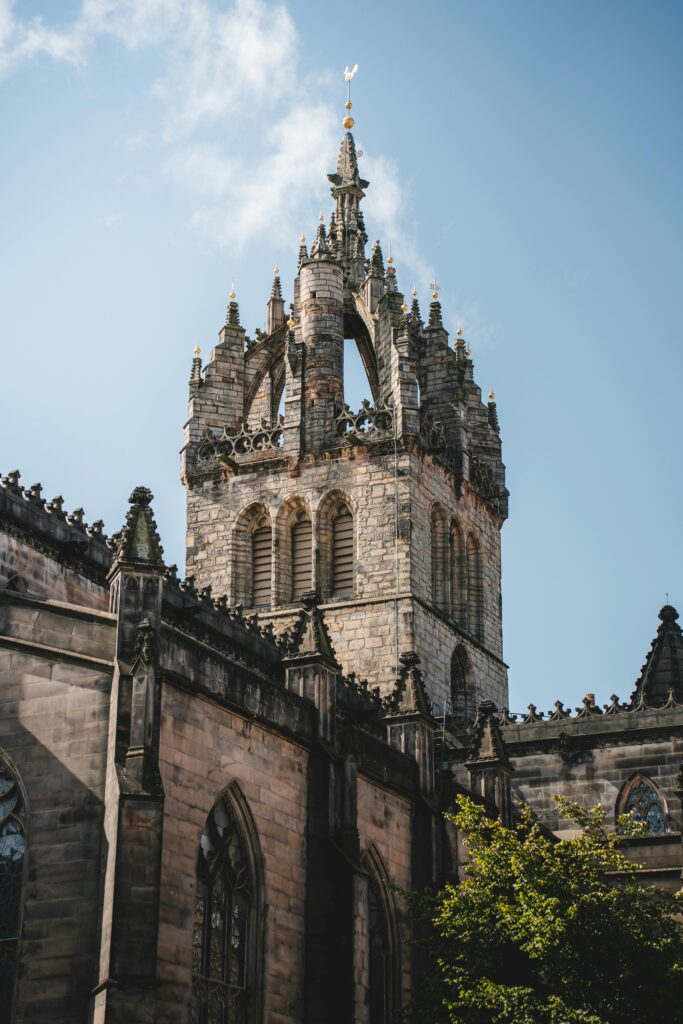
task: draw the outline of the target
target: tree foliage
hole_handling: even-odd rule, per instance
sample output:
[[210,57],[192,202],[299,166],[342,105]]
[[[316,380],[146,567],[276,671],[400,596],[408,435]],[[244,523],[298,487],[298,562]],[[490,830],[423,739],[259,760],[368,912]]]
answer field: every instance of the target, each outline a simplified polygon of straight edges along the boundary
[[[523,805],[518,822],[511,829],[488,817],[483,808],[468,798],[460,798],[455,814],[448,816],[460,833],[470,853],[463,882],[414,898],[422,925],[423,982],[417,986],[412,1015],[416,1024],[459,1022],[463,1024],[651,1024],[683,1024],[683,946],[677,917],[683,908],[677,895],[636,883],[633,863],[622,854],[619,836],[606,828],[604,810],[598,805],[586,811],[564,799],[559,800],[562,815],[575,823],[578,830],[572,838],[555,841],[533,819],[530,809]],[[622,818],[619,830],[637,834],[640,824]]]

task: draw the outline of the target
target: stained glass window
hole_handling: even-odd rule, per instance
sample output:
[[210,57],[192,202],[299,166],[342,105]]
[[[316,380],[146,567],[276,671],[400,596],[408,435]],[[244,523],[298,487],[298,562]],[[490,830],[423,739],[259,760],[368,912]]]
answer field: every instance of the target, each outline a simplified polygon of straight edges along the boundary
[[666,816],[661,796],[650,781],[642,775],[637,775],[626,792],[626,798],[622,804],[622,813],[629,813],[637,820],[647,822],[649,833],[656,834],[666,832]]
[[26,843],[26,828],[25,811],[17,781],[6,765],[0,760],[0,1014],[7,1013],[2,1019],[10,1020],[14,981],[20,916],[21,894]]
[[192,956],[193,982],[191,1024],[247,1024],[249,1008],[248,946],[253,906],[253,885],[245,844],[229,801],[224,797],[216,805],[210,815],[201,839],[198,861]]

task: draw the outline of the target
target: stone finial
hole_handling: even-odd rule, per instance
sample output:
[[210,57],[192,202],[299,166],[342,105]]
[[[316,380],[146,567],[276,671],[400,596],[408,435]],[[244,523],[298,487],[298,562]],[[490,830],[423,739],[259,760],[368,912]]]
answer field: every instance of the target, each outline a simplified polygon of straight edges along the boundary
[[118,536],[112,566],[112,570],[121,564],[129,564],[136,567],[160,570],[164,569],[163,552],[151,505],[153,498],[152,492],[144,486],[138,486],[129,497],[130,508],[127,513],[125,525]]
[[422,323],[421,313],[416,289],[413,287],[410,314],[411,319],[416,326]]
[[327,241],[324,221],[321,216],[316,233],[316,237],[311,247],[311,257],[318,259],[330,255],[330,250]]
[[372,252],[370,260],[369,275],[373,277],[384,279],[385,275],[385,270],[383,256],[380,242],[377,240],[372,247]]
[[22,490],[19,482],[21,475],[19,470],[12,470],[0,479],[0,485],[9,493],[17,496],[21,496]]
[[276,266],[274,273],[274,278],[271,290],[270,298],[274,300],[283,300],[281,285],[281,280],[279,274],[279,268]]
[[493,396],[493,392],[491,392],[489,396],[488,408],[488,420],[491,427],[496,433],[500,433],[500,428],[497,411],[497,406]]
[[240,327],[239,306],[236,300],[236,295],[233,287],[229,295],[229,301],[227,306],[225,326],[232,327]]
[[484,761],[495,762],[510,768],[505,746],[500,731],[500,720],[495,702],[487,699],[480,702],[475,720],[472,727],[472,744],[467,764],[469,768],[475,762],[480,762]]
[[419,667],[420,659],[416,652],[410,651],[399,655],[399,673],[393,693],[385,701],[385,706],[388,714],[399,715],[407,713],[414,714],[419,714],[432,720],[432,712],[431,703],[427,694],[423,676]]
[[286,653],[286,657],[303,657],[320,656],[336,666],[336,657],[322,613],[319,608],[319,596],[316,590],[309,590],[304,593],[301,599],[302,607],[299,613],[299,617],[288,638]]
[[429,308],[429,328],[443,328],[442,311],[441,304],[437,298],[433,298]]
[[198,344],[194,350],[190,378],[189,383],[191,387],[199,387],[202,383],[202,370],[201,349]]
[[300,241],[298,261],[299,267],[300,267],[302,263],[308,259],[308,253],[306,243],[305,235],[302,233],[300,237]]

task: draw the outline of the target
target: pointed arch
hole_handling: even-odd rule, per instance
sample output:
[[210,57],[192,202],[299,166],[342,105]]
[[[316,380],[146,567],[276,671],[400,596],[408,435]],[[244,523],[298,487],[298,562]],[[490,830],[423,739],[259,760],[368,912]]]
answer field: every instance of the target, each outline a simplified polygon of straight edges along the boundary
[[645,772],[638,770],[626,781],[619,794],[616,804],[616,818],[624,814],[631,814],[635,820],[643,821],[647,824],[649,834],[660,834],[669,830],[666,802],[660,789]]
[[273,533],[270,512],[263,503],[254,502],[241,511],[236,518],[232,536],[231,577],[230,599],[232,603],[241,604],[247,607],[268,607],[272,604],[273,562]]
[[433,504],[430,515],[431,531],[432,598],[432,604],[443,614],[449,614],[450,594],[449,549],[447,519],[444,509],[439,504]]
[[451,519],[449,540],[450,546],[450,576],[451,598],[451,614],[454,621],[462,626],[466,624],[466,611],[467,605],[465,543],[463,533],[458,521],[455,517]]
[[466,545],[466,583],[467,605],[467,627],[469,632],[479,640],[483,640],[484,612],[484,604],[482,565],[479,541],[474,532],[470,531],[467,536]]
[[355,590],[356,544],[356,525],[355,508],[349,496],[343,491],[335,489],[324,496],[319,505],[316,518],[316,538],[317,574],[318,586],[323,598],[339,598],[352,596]]
[[451,706],[454,719],[461,724],[470,723],[475,716],[477,702],[475,680],[472,664],[467,650],[463,644],[458,644],[454,649],[451,659]]
[[401,951],[399,919],[391,881],[382,856],[376,845],[372,843],[363,854],[362,862],[369,875],[367,916],[368,956],[368,992],[369,1024],[389,1024],[396,1019],[401,1007]]
[[0,751],[0,1005],[7,1014],[7,1020],[11,1019],[11,1013],[23,908],[23,896],[27,861],[28,815],[26,798],[18,773],[7,758]]
[[209,1024],[214,1021],[238,1021],[242,1024],[261,1024],[263,1009],[263,965],[265,910],[265,878],[263,857],[253,816],[237,782],[233,782],[219,797],[209,814],[199,842],[192,945],[192,975],[191,1024]]
[[281,604],[289,604],[298,602],[303,594],[315,585],[313,571],[313,530],[311,513],[307,503],[302,496],[293,496],[283,503],[278,511],[276,525],[276,567],[275,590],[277,602]]

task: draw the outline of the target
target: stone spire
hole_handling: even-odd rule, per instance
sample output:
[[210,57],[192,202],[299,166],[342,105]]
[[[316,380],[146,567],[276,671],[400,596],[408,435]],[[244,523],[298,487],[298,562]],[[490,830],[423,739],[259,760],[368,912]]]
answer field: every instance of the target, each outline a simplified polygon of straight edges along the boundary
[[413,287],[410,314],[413,323],[417,326],[422,323],[422,318],[416,289]]
[[326,236],[324,221],[321,215],[316,234],[316,237],[311,247],[311,257],[317,259],[330,255],[330,251]]
[[650,707],[660,707],[668,702],[670,690],[676,703],[683,703],[683,635],[678,620],[680,616],[674,607],[668,604],[658,612],[661,623],[647,655],[633,694],[631,698],[631,705],[635,706],[642,700]]
[[229,327],[240,327],[239,310],[239,306],[236,300],[236,295],[233,286],[229,295],[229,300],[226,312],[226,318],[225,325]]
[[370,260],[369,276],[383,278],[385,277],[385,271],[382,251],[380,241],[378,240],[372,245],[372,254]]
[[275,267],[273,285],[272,283],[270,298],[268,303],[267,326],[267,332],[270,334],[283,324],[285,320],[285,305],[282,293],[281,284],[279,273],[279,267]]
[[300,237],[299,256],[298,260],[299,268],[303,262],[308,259],[308,253],[306,243],[305,235],[302,233]]
[[336,250],[341,259],[354,259],[356,251],[356,237],[359,233],[366,235],[359,205],[370,182],[360,178],[357,153],[352,133],[347,131],[342,140],[337,165],[336,173],[329,174],[328,178],[332,186],[331,190],[335,203],[335,228],[337,236]]
[[201,349],[198,344],[194,349],[193,356],[192,365],[189,383],[191,388],[199,387],[202,382],[201,369],[202,371]]
[[472,790],[486,800],[495,805],[504,824],[508,827],[512,822],[512,810],[510,776],[514,770],[508,758],[500,729],[500,721],[495,703],[490,700],[484,700],[479,705],[476,718],[472,728],[472,745],[466,767],[470,773]]

